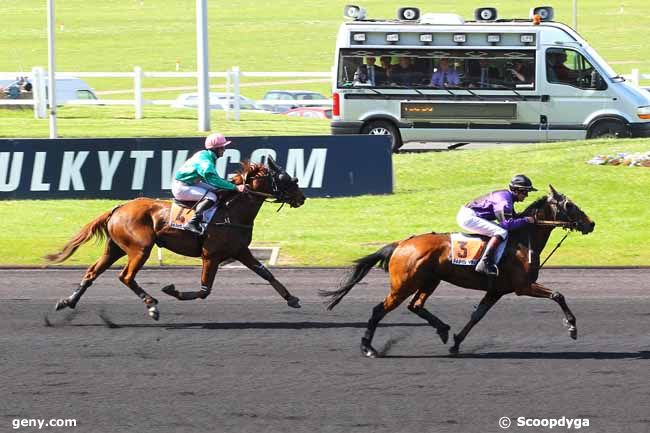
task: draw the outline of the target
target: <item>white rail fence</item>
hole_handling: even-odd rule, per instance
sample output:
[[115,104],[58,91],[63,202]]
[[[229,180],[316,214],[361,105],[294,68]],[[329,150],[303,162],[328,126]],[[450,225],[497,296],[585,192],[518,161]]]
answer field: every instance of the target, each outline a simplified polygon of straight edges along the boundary
[[[57,72],[57,77],[98,78],[118,78],[133,79],[134,99],[71,100],[67,104],[82,105],[134,105],[135,118],[140,119],[144,118],[143,106],[152,104],[161,105],[170,105],[174,100],[144,100],[142,88],[143,78],[197,78],[197,72],[145,72],[139,67],[135,67],[133,72]],[[241,78],[287,78],[293,80],[304,78],[318,78],[331,80],[332,72],[248,72],[242,71],[237,67],[233,67],[225,72],[209,72],[209,78],[226,78],[226,91],[233,94],[233,110],[228,109],[230,104],[226,103],[226,110],[228,114],[232,113],[237,122],[240,118],[240,112]],[[0,99],[0,105],[33,105],[35,118],[46,118],[46,107],[45,74],[43,68],[35,67],[29,75],[22,72],[0,72],[0,80],[11,80],[17,77],[27,77],[32,81],[33,99]],[[332,105],[331,99],[314,100],[301,100],[255,101],[268,105]]]
[[[171,104],[172,100],[144,100],[142,84],[144,78],[197,78],[196,72],[145,72],[139,67],[135,67],[133,72],[58,72],[57,76],[72,76],[80,78],[124,78],[133,80],[134,99],[126,99],[73,100],[67,103],[78,105],[133,105],[135,120],[144,118],[143,106],[152,104],[163,105]],[[242,78],[287,78],[291,79],[308,78],[324,78],[331,79],[333,72],[248,72],[242,71],[237,67],[233,67],[225,72],[209,72],[209,78],[226,78],[226,91],[233,94],[233,106],[232,113],[235,121],[240,121],[240,84]],[[31,75],[26,75],[32,80],[33,90],[33,99],[0,99],[0,105],[33,105],[36,118],[45,118],[46,114],[45,75],[42,67],[33,68]],[[262,101],[266,105],[332,105],[331,99],[324,100],[297,100]],[[623,76],[638,87],[642,80],[650,80],[650,73],[642,73],[637,69],[633,69],[630,74]],[[0,72],[0,79],[13,79],[18,76],[26,76],[24,72]],[[227,116],[232,112],[226,103]],[[645,88],[650,91],[650,87]]]

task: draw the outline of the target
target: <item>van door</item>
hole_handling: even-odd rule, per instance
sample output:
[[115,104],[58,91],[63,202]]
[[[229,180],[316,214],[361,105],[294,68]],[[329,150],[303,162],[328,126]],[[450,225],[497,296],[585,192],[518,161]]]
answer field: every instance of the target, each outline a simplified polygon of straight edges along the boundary
[[576,50],[562,47],[551,47],[546,50],[545,57],[545,92],[548,96],[543,104],[544,113],[548,121],[548,140],[573,140],[586,138],[586,128],[585,121],[593,113],[604,108],[611,103],[612,97],[602,76],[581,53]]

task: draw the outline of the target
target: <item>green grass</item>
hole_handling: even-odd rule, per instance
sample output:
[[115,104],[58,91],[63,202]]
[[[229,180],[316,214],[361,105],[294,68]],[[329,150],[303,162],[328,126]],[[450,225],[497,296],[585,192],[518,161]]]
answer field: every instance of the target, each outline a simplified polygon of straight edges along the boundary
[[[420,154],[401,154],[394,157],[395,194],[332,199],[309,199],[302,208],[277,211],[277,205],[265,205],[257,219],[253,245],[276,245],[281,247],[280,265],[324,266],[345,265],[387,243],[419,232],[456,230],[455,215],[460,205],[472,198],[491,189],[503,187],[513,173],[525,172],[541,190],[549,183],[569,196],[597,223],[595,233],[585,236],[573,233],[548,265],[647,265],[650,261],[648,221],[650,217],[650,208],[647,204],[647,192],[650,187],[650,169],[589,165],[585,162],[598,153],[648,151],[650,140],[620,140],[518,145],[489,149]],[[0,245],[1,264],[40,264],[42,254],[56,250],[84,224],[118,202],[105,200],[84,201],[59,200],[55,201],[7,201],[0,206],[0,219],[4,225]],[[101,247],[88,245],[78,251],[68,264],[84,264],[95,261]],[[165,252],[165,260],[171,263],[200,263],[197,259],[182,259]],[[548,245],[553,246],[564,232],[557,229]],[[518,206],[519,211],[536,197],[534,193],[529,200]]]
[[[157,137],[206,135],[197,131],[197,111],[192,109],[174,109],[163,106],[150,106],[145,108],[145,119],[135,121],[133,108],[122,106],[96,106],[92,107],[64,106],[57,109],[57,126],[59,138],[99,137]],[[276,114],[248,112],[241,114],[241,120],[237,122],[233,120],[226,120],[226,113],[219,110],[211,110],[211,127],[229,136],[305,135],[330,135],[329,120],[311,119],[284,116]],[[29,109],[14,109],[12,110],[0,110],[2,125],[0,138],[47,138],[49,134],[49,119],[34,119],[33,111]]]

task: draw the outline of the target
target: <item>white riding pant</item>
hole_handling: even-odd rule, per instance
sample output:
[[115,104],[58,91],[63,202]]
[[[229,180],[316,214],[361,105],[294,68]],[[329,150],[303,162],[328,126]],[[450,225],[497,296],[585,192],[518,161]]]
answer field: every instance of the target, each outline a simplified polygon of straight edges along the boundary
[[481,234],[487,236],[498,236],[502,238],[502,242],[498,245],[495,256],[495,263],[499,262],[505,249],[506,243],[508,236],[508,231],[497,224],[479,217],[476,214],[472,209],[463,206],[459,211],[456,218],[458,224],[465,230],[471,233]]
[[172,183],[171,188],[174,198],[184,201],[198,201],[205,197],[206,198],[215,202],[217,201],[217,197],[212,186],[203,182],[198,182],[192,185],[188,185],[180,181],[174,179]]

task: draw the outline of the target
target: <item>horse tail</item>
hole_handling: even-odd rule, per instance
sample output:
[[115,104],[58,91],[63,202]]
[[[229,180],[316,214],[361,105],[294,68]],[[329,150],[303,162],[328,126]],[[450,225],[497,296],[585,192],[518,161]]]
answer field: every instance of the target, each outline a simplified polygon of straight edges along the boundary
[[388,272],[388,265],[391,257],[400,242],[394,242],[383,247],[374,253],[359,259],[355,261],[356,265],[351,271],[346,280],[341,284],[337,290],[331,291],[320,290],[318,295],[331,298],[327,306],[327,310],[332,310],[353,287],[362,280],[375,265],[381,267]]
[[71,239],[67,242],[59,252],[44,256],[45,260],[50,263],[60,263],[71,257],[79,247],[95,237],[97,237],[97,242],[109,237],[107,226],[108,221],[117,207],[104,213],[88,223]]

